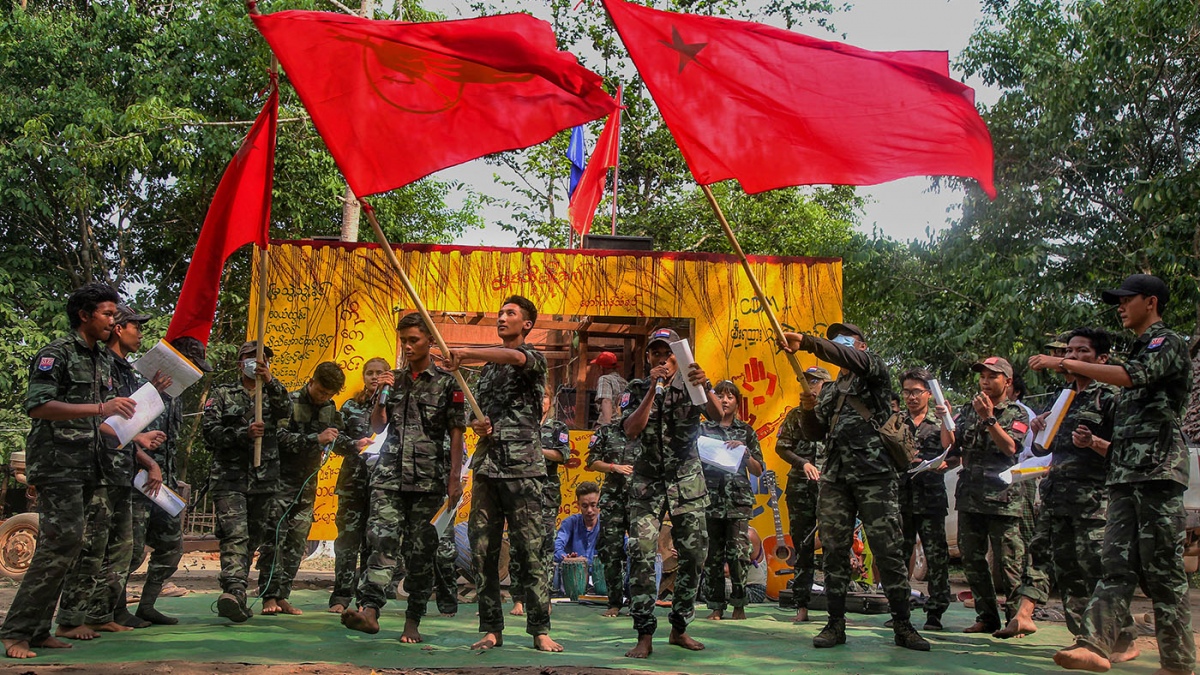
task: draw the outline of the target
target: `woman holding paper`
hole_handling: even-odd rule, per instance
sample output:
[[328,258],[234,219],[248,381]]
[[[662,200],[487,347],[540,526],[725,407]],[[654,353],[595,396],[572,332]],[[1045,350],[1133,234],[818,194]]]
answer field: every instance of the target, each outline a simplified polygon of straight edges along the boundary
[[[756,476],[762,475],[764,463],[755,430],[737,418],[742,398],[739,387],[730,380],[723,380],[714,387],[714,393],[719,403],[721,416],[719,420],[706,420],[701,424],[699,445],[703,447],[710,438],[723,443],[727,462],[713,462],[704,450],[700,451],[710,502],[706,513],[709,542],[709,552],[705,565],[705,592],[711,620],[722,620],[727,604],[733,604],[732,620],[745,620],[747,574],[750,566],[750,543],[748,537],[748,523],[754,504],[754,497],[747,471]],[[728,565],[732,590],[726,598],[724,565]]]

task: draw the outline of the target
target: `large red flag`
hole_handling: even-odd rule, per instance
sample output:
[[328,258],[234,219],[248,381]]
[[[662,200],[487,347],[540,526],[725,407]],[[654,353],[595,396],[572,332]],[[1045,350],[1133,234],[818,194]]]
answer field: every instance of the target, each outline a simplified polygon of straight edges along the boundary
[[704,185],[736,178],[748,194],[780,187],[815,183],[869,185],[913,175],[949,175],[974,178],[994,198],[992,140],[973,103],[973,90],[949,77],[947,56],[940,52],[874,52],[751,22],[660,11],[617,0],[603,2],[697,181]]
[[278,90],[273,81],[268,99],[238,151],[228,166],[217,188],[200,232],[194,254],[186,275],[179,300],[166,334],[167,342],[183,336],[195,338],[207,346],[213,322],[224,264],[230,254],[245,244],[254,243],[263,248],[267,247],[271,205],[278,112]]
[[536,145],[563,129],[606,116],[616,104],[602,89],[600,77],[578,64],[573,54],[558,51],[550,24],[526,14],[513,14],[455,21],[420,23],[381,21],[325,12],[285,11],[251,17],[275,53],[355,195],[362,197],[403,186],[441,169],[491,153]]
[[608,169],[617,165],[619,149],[619,112],[614,112],[609,117],[599,138],[589,161],[569,202],[569,216],[571,227],[581,235],[589,234],[594,214],[603,194]]

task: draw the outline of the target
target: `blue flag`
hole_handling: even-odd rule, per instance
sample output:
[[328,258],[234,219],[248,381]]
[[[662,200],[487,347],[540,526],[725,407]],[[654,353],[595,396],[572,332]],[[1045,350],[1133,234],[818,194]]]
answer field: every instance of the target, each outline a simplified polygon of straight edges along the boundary
[[566,156],[571,163],[569,181],[569,196],[572,196],[578,184],[586,166],[586,151],[583,125],[573,127]]

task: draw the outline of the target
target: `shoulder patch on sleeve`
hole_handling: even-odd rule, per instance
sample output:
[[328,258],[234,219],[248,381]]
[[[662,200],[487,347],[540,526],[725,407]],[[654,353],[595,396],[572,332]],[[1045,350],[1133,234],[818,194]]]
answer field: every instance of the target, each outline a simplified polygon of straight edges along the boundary
[[599,432],[593,434],[590,438],[588,443],[588,447],[591,448],[597,443],[599,436]]
[[1020,421],[1014,421],[1012,425],[1013,430],[1020,433],[1026,433],[1029,428],[1026,424]]
[[569,436],[567,432],[560,432],[558,437],[559,443],[569,443]]
[[41,357],[36,368],[40,371],[50,371],[53,367],[56,360],[55,357],[49,356]]
[[630,392],[625,392],[621,395],[619,406],[623,409],[629,406],[630,399]]
[[1156,350],[1162,347],[1166,340],[1166,338],[1161,336],[1152,339],[1148,344],[1146,348],[1147,352],[1148,351]]
[[465,396],[464,392],[460,390],[453,391],[452,402],[455,403],[461,403],[465,402]]
[[205,409],[210,408],[217,404],[217,400],[215,397],[211,397],[206,400],[205,405]]

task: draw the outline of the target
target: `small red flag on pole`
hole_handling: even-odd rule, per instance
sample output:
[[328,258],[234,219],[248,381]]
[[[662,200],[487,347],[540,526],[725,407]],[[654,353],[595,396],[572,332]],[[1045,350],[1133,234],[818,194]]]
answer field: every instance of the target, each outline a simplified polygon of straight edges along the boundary
[[619,154],[619,133],[620,115],[619,108],[609,116],[606,123],[569,203],[569,214],[572,230],[582,235],[588,234],[598,205],[603,194],[608,168],[617,166]]

